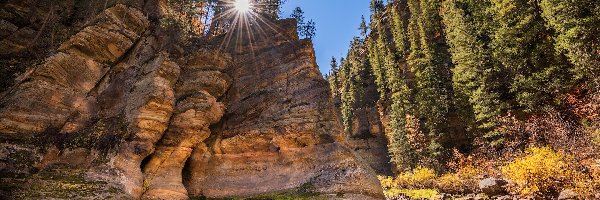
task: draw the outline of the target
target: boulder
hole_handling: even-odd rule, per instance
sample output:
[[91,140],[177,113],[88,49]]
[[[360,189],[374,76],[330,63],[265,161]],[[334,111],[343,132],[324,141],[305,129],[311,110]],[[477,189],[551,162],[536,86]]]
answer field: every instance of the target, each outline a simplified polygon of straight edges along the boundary
[[579,195],[574,191],[570,189],[566,189],[566,190],[561,191],[559,195],[558,200],[569,200],[578,199]]
[[492,178],[487,178],[485,179],[480,181],[479,184],[479,189],[484,193],[489,196],[496,196],[506,194],[506,190],[505,186],[508,182],[502,179]]

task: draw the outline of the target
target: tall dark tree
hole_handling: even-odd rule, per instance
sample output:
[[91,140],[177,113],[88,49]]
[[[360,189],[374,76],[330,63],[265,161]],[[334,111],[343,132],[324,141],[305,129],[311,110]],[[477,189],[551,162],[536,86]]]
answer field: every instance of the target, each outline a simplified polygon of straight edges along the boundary
[[331,71],[328,78],[327,78],[330,84],[330,88],[335,99],[339,97],[339,78],[338,80],[339,75],[338,72],[339,70],[337,61],[335,57],[332,57],[330,64],[331,70]]
[[364,15],[362,15],[361,18],[361,22],[359,26],[359,29],[361,37],[364,38],[367,36],[368,30],[369,28],[365,20]]
[[289,16],[292,18],[296,19],[298,26],[298,27],[303,26],[305,22],[304,23],[305,18],[304,16],[304,12],[300,7],[296,7],[292,12],[293,13]]
[[555,46],[557,51],[561,53],[566,53],[571,63],[575,65],[573,71],[578,78],[595,82],[596,86],[600,88],[600,80],[598,77],[600,73],[600,1],[594,0],[571,0],[567,1],[561,0],[541,0],[540,6],[542,10],[542,15],[550,27],[556,31],[556,41]]
[[371,13],[376,14],[378,14],[384,10],[385,6],[383,0],[371,0],[370,5],[370,7]]
[[557,54],[554,47],[554,39],[551,32],[547,27],[545,22],[540,13],[538,1],[522,0],[492,0],[491,8],[494,13],[494,20],[499,23],[499,27],[495,33],[492,43],[494,50],[493,56],[501,62],[513,79],[510,88],[511,92],[515,95],[518,106],[529,112],[538,112],[545,108],[548,102],[552,102],[557,93],[563,91],[568,88],[569,73],[570,65],[564,56]]
[[402,16],[409,12],[406,10],[406,6],[404,1],[394,1],[394,3],[390,5],[391,20],[390,22],[394,41],[396,49],[396,53],[398,57],[404,58],[409,51],[408,36],[406,30],[407,26],[407,22],[404,16]]
[[493,130],[498,124],[497,117],[508,108],[508,102],[501,97],[507,96],[507,91],[501,88],[507,88],[509,82],[503,67],[493,58],[489,40],[497,26],[489,16],[488,8],[492,3],[488,0],[446,0],[443,5],[443,15],[446,37],[449,43],[452,56],[452,61],[455,65],[452,78],[453,82],[455,101],[464,122],[469,125],[474,120],[474,128],[479,128],[483,136],[490,139],[492,143],[502,143],[503,137]]
[[302,28],[302,34],[305,38],[312,39],[316,36],[316,24],[311,18]]
[[418,115],[424,122],[430,141],[428,152],[433,157],[443,156],[444,150],[441,143],[447,137],[449,113],[452,106],[451,94],[450,65],[447,60],[449,56],[446,51],[444,41],[444,36],[441,21],[441,17],[439,16],[440,0],[409,0],[408,4],[411,14],[411,18],[409,24],[409,34],[411,49],[408,61],[411,67],[411,71],[415,74],[416,90],[415,102]]
[[290,16],[291,17],[297,20],[297,29],[299,36],[310,39],[314,38],[316,34],[316,25],[314,21],[312,20],[307,21],[309,22],[305,22],[305,20],[304,13],[300,7],[296,7]]

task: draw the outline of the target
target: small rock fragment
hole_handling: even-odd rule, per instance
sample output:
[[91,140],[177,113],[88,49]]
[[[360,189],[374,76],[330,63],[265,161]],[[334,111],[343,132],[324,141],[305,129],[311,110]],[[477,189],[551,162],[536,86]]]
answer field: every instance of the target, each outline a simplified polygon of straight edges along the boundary
[[557,200],[567,200],[576,199],[578,198],[578,194],[572,190],[571,189],[567,189],[560,192],[560,194]]
[[506,194],[506,190],[504,186],[508,183],[504,180],[503,179],[491,178],[487,178],[485,179],[480,181],[479,183],[479,187],[482,192],[489,196],[496,196]]

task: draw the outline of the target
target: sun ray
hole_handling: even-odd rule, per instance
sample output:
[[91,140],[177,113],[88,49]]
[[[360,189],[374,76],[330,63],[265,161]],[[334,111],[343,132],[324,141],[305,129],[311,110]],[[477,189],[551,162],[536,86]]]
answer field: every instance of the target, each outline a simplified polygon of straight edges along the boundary
[[[267,40],[269,34],[276,33],[281,33],[284,31],[270,19],[263,15],[263,8],[270,6],[271,5],[257,2],[260,0],[224,0],[222,5],[223,11],[215,16],[212,20],[217,22],[216,34],[224,30],[225,34],[219,46],[222,49],[232,49],[235,51],[241,51],[243,46],[247,45],[253,56],[256,46],[256,41],[260,41]],[[279,37],[284,37],[283,39],[287,41],[294,39],[284,34],[275,34]]]
[[235,0],[234,4],[234,8],[239,12],[247,12],[251,10],[251,5],[250,0]]

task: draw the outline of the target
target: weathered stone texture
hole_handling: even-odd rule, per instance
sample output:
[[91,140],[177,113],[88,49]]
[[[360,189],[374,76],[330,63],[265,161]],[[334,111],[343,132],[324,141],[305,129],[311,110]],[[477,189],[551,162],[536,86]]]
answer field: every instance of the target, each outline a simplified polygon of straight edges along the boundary
[[[114,62],[124,53],[118,53],[127,51],[140,36],[149,24],[141,12],[133,10],[121,5],[106,10],[95,24],[74,36],[61,46],[59,53],[49,58],[42,64],[36,67],[29,73],[24,75],[23,81],[10,91],[0,102],[3,106],[0,110],[0,133],[25,134],[38,134],[50,128],[59,129],[80,104],[82,104],[88,94],[109,70],[108,63]],[[107,34],[104,38],[97,40],[95,36]],[[112,30],[122,30],[117,32]]]
[[302,187],[309,187],[322,194],[343,194],[357,198],[381,198],[382,191],[372,169],[350,149],[346,147],[344,137],[334,111],[328,85],[317,68],[312,44],[307,40],[289,40],[295,37],[295,25],[288,20],[278,24],[284,31],[267,38],[266,41],[255,41],[251,44],[239,44],[234,47],[234,65],[229,71],[234,81],[224,99],[228,106],[223,118],[215,129],[215,135],[206,147],[195,149],[189,164],[189,180],[186,184],[191,196],[227,197],[279,192]]
[[[301,189],[327,196],[342,195],[346,198],[359,199],[383,198],[382,192],[373,170],[348,145],[333,107],[328,85],[317,68],[312,44],[307,40],[298,40],[293,19],[275,22],[276,32],[266,32],[264,39],[242,42],[219,50],[228,35],[184,48],[170,42],[172,38],[154,21],[147,20],[147,16],[160,18],[160,10],[149,13],[151,3],[136,1],[136,8],[123,5],[111,6],[98,16],[81,21],[79,12],[72,13],[73,23],[86,24],[54,48],[56,52],[17,78],[13,86],[0,91],[0,124],[0,198],[35,199],[91,199],[96,198],[187,199],[191,197],[242,197],[256,194],[275,193]],[[0,52],[13,50],[31,37],[24,26],[16,25],[15,19],[24,17],[7,17],[0,13]],[[17,8],[12,15],[34,12],[26,4],[12,3]],[[65,183],[73,186],[67,191],[63,191]],[[1,64],[9,62],[0,55]],[[146,13],[137,10],[144,7]]]
[[[203,141],[209,137],[211,133],[209,126],[218,122],[223,115],[225,108],[222,103],[217,102],[217,98],[221,96],[229,87],[232,79],[224,73],[212,69],[223,70],[230,65],[226,56],[215,52],[200,51],[187,60],[190,67],[184,67],[185,73],[181,78],[177,87],[179,100],[175,111],[168,129],[148,163],[144,167],[145,181],[148,185],[148,189],[144,194],[144,198],[153,199],[187,199],[188,194],[182,180],[182,171],[194,148],[200,145],[204,146]],[[211,68],[205,67],[196,67],[204,65],[203,63],[213,63]],[[198,57],[204,57],[204,60],[197,60]],[[205,84],[197,84],[200,82]]]

